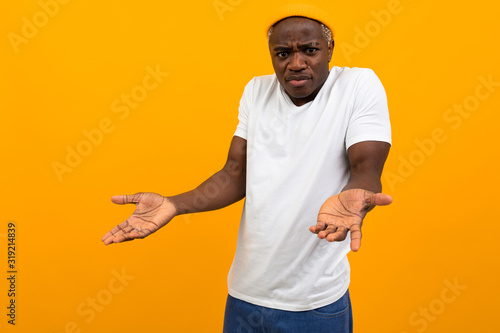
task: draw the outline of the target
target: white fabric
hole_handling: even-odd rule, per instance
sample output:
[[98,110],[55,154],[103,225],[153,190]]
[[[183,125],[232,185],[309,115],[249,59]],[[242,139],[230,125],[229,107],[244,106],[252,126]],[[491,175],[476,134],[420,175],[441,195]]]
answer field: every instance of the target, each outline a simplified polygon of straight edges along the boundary
[[345,241],[331,243],[319,239],[307,229],[316,223],[317,215],[321,206],[327,198],[340,192],[348,182],[349,172],[347,153],[349,146],[362,141],[378,141],[391,142],[391,132],[385,91],[378,77],[371,69],[333,67],[330,72],[327,80],[314,100],[297,108],[286,94],[274,75],[255,77],[246,86],[240,103],[239,122],[235,134],[247,140],[247,165],[246,198],[240,224],[236,253],[228,277],[228,289],[231,296],[254,304],[283,310],[298,311],[308,310],[327,305],[339,299],[347,290],[350,280],[350,267],[346,256],[350,249],[350,234]]

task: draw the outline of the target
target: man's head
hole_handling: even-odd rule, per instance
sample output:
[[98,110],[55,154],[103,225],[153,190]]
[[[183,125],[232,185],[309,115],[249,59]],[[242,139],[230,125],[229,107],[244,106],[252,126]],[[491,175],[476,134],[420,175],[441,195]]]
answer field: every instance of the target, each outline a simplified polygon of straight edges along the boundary
[[278,80],[294,104],[300,106],[314,99],[328,77],[329,69],[329,63],[331,59],[334,46],[334,42],[331,38],[331,31],[324,24],[309,18],[298,16],[292,16],[279,21],[271,27],[268,34],[269,38],[269,48],[274,69]]

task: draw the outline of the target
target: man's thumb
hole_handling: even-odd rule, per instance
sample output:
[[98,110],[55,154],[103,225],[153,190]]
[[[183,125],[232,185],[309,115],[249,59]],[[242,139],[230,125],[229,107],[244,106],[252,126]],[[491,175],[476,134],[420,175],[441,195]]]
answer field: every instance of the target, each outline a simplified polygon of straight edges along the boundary
[[382,206],[391,204],[393,200],[391,196],[387,194],[381,193],[376,193],[372,198],[371,203],[378,206]]
[[138,203],[139,201],[139,194],[137,193],[133,195],[119,195],[113,196],[111,197],[111,201],[116,204],[123,204]]

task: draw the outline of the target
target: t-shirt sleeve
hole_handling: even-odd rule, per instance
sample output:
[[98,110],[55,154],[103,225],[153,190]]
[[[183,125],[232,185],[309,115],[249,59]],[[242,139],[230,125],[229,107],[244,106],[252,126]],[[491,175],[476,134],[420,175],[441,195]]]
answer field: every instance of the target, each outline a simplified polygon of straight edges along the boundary
[[253,91],[254,79],[252,79],[246,86],[244,90],[243,94],[240,100],[239,110],[238,117],[239,122],[236,129],[234,135],[242,138],[247,140],[248,126],[248,121],[249,111],[253,102]]
[[365,141],[379,141],[391,143],[391,130],[386,93],[381,81],[371,69],[364,69],[357,79],[355,88],[353,106],[346,134],[346,150],[353,144]]

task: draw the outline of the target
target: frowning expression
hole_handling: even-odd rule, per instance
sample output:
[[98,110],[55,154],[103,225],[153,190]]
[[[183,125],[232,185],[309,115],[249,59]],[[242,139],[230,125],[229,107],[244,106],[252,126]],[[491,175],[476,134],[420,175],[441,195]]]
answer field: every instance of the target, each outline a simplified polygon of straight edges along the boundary
[[269,49],[271,54],[272,62],[277,78],[287,94],[296,106],[300,106],[314,99],[328,77],[329,69],[329,61],[331,60],[333,49],[333,43],[328,43],[323,33],[321,24],[317,21],[302,17],[289,17],[277,23],[273,28],[272,33],[269,39]]

